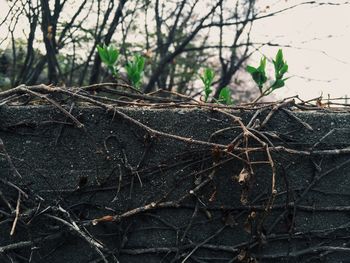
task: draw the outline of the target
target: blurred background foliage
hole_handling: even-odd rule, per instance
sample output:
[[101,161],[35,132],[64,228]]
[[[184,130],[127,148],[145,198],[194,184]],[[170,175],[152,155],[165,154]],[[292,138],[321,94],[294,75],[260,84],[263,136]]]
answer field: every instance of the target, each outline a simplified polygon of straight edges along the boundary
[[235,100],[246,101],[256,96],[258,89],[247,89],[248,74],[244,70],[251,56],[263,46],[271,45],[271,42],[257,43],[251,38],[250,33],[256,21],[278,15],[302,5],[319,5],[318,1],[306,1],[293,5],[292,1],[286,1],[286,8],[272,11],[268,5],[264,6],[253,0],[217,0],[213,1],[185,0],[68,0],[20,0],[8,1],[2,0],[8,10],[6,16],[0,19],[0,88],[5,89],[21,84],[32,85],[43,83],[57,85],[78,86],[104,82],[116,81],[102,64],[96,48],[100,44],[112,44],[120,50],[119,60],[126,65],[132,58],[132,54],[141,54],[145,59],[145,76],[141,89],[147,93],[160,89],[175,91],[187,95],[196,95],[203,89],[199,76],[207,66],[215,70],[215,78],[213,84],[215,88],[214,95],[217,99],[222,88],[229,87]]

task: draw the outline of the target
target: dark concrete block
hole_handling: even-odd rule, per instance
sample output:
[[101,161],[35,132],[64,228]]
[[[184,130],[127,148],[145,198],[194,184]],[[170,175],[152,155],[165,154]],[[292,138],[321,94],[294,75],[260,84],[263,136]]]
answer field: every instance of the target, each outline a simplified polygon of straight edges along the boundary
[[[265,151],[249,152],[250,162],[259,162],[253,165],[254,175],[247,185],[240,185],[235,179],[243,167],[245,154],[234,151],[236,158],[212,147],[188,143],[160,136],[152,137],[143,129],[112,113],[96,108],[78,107],[71,112],[87,129],[76,128],[71,120],[55,108],[44,106],[4,107],[0,109],[0,136],[6,150],[2,149],[0,159],[0,190],[0,262],[29,262],[29,258],[34,262],[139,262],[321,262],[347,262],[350,255],[349,231],[350,227],[350,164],[348,152],[337,154],[325,151],[350,147],[350,113],[296,112],[291,113],[313,127],[311,131],[282,110],[276,112],[264,128],[254,134],[264,141],[298,151],[294,154],[281,150],[271,152],[276,168],[276,194],[271,210],[265,208],[271,197],[271,171]],[[156,130],[207,142],[214,132],[227,127],[237,126],[211,138],[211,143],[228,144],[242,131],[238,125],[220,112],[198,109],[171,109],[125,108],[120,110],[129,116]],[[7,201],[15,210],[18,196],[17,186],[23,191],[19,208],[20,213],[14,235],[9,235],[16,215],[8,206]],[[108,215],[123,215],[123,219],[115,222],[102,222],[93,226],[92,220]],[[232,112],[247,124],[255,112]],[[155,203],[155,208],[126,216],[128,211],[146,206]],[[248,204],[242,204],[240,200],[245,188],[248,194]],[[257,141],[250,137],[248,147],[261,147]],[[14,169],[6,156],[6,152],[21,176],[14,174]],[[188,194],[207,180],[207,184],[192,194]],[[258,117],[262,122],[268,114],[267,110]],[[98,251],[92,242],[102,243]]]

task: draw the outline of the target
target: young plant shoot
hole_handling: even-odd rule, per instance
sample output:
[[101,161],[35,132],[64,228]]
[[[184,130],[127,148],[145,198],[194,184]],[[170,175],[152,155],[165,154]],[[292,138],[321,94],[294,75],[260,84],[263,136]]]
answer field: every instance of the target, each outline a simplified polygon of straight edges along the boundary
[[263,87],[267,80],[266,71],[265,73],[266,65],[266,56],[260,60],[260,65],[256,68],[248,65],[246,69],[247,71],[252,77],[254,81],[257,85],[261,94],[253,101],[256,102],[263,97],[268,95],[285,85],[285,81],[289,78],[283,78],[285,73],[288,71],[288,67],[287,63],[284,59],[282,49],[279,49],[276,55],[275,60],[272,61],[274,65],[275,75],[275,80],[273,80],[271,85],[265,88]]
[[[208,102],[209,97],[213,90],[212,89],[212,85],[215,75],[215,74],[214,70],[210,68],[206,68],[204,71],[202,76],[199,76],[203,83],[204,87],[204,102]],[[233,104],[232,100],[231,99],[231,92],[229,88],[230,87],[225,87],[221,89],[218,99],[213,99],[218,103],[229,105]]]
[[267,94],[269,94],[275,90],[276,89],[283,87],[285,84],[285,80],[289,79],[287,78],[283,78],[284,74],[288,71],[288,66],[286,61],[284,60],[282,51],[280,48],[276,56],[275,60],[273,60],[274,67],[275,71],[275,80],[271,87],[271,91]]
[[127,74],[128,79],[130,80],[132,84],[135,88],[140,89],[140,85],[142,84],[142,81],[144,73],[144,69],[145,59],[143,56],[139,55],[135,55],[132,61],[127,63],[125,67]]
[[224,104],[227,105],[232,105],[233,103],[231,97],[231,92],[229,88],[230,87],[226,87],[222,88],[219,94],[218,103]]
[[209,97],[213,90],[211,88],[215,75],[214,71],[210,68],[206,68],[204,71],[202,76],[199,76],[202,81],[204,85],[204,102],[207,102]]
[[117,78],[118,77],[118,73],[116,65],[119,57],[119,51],[112,45],[108,45],[107,47],[104,43],[103,46],[97,45],[97,50],[102,62],[107,66],[108,70],[112,73],[113,77]]
[[266,71],[265,73],[266,65],[266,57],[265,57],[260,60],[260,64],[257,68],[248,65],[246,69],[251,75],[253,79],[257,85],[259,89],[261,94],[263,93],[263,86],[267,80]]

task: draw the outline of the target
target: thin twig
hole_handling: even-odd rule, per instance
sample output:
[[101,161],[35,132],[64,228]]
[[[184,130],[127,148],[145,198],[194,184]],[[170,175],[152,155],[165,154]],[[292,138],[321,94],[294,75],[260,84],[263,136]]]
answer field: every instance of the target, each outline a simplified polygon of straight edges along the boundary
[[15,219],[14,219],[10,234],[12,236],[14,235],[18,219],[19,219],[20,211],[19,212],[20,207],[21,197],[21,193],[19,190],[18,195],[17,203],[15,213]]

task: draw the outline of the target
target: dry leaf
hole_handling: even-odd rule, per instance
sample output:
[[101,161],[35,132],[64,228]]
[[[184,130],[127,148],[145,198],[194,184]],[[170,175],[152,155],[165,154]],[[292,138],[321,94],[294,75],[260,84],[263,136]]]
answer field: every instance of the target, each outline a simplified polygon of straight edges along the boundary
[[246,250],[241,250],[237,257],[238,261],[242,262],[246,257]]
[[227,152],[231,153],[231,151],[232,153],[234,149],[234,145],[233,144],[229,144],[227,147]]
[[251,219],[255,219],[257,214],[256,213],[255,211],[252,211],[249,216]]
[[242,185],[248,181],[250,177],[250,172],[245,168],[243,168],[238,176],[238,182],[241,186]]

